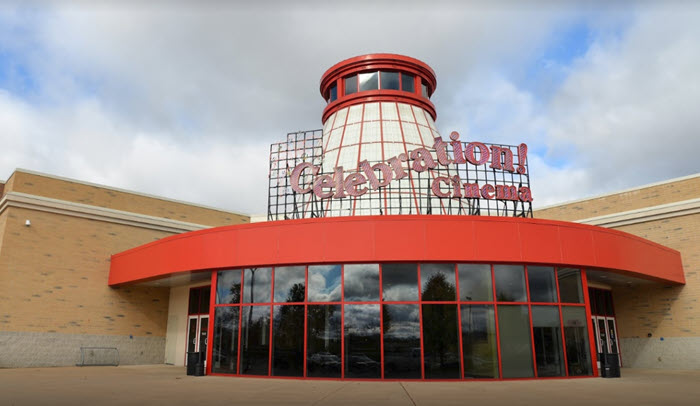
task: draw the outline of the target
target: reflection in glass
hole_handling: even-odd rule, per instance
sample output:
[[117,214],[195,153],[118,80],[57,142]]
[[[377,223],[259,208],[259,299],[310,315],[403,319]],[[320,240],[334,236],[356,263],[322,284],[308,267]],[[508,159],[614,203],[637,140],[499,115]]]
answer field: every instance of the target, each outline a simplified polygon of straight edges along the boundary
[[236,369],[238,342],[239,307],[217,307],[215,311],[214,336],[214,346],[212,350],[212,372],[217,373],[222,373],[233,374],[237,373]]
[[289,305],[279,306],[274,306],[273,317],[272,376],[303,376],[304,348],[304,305]]
[[418,289],[417,264],[383,264],[382,268],[383,300],[388,301],[418,301]]
[[312,377],[341,377],[341,305],[308,305],[307,356],[307,376]]
[[501,305],[498,308],[498,323],[500,335],[500,339],[502,374],[503,378],[511,378],[534,377],[533,367],[530,326],[527,306]]
[[465,378],[498,378],[498,366],[497,343],[493,306],[487,305],[461,305],[462,338]]
[[269,347],[269,328],[270,306],[242,306],[241,335],[241,352],[239,369],[241,374],[256,375],[268,375]]
[[384,373],[384,379],[421,379],[420,322],[419,317],[419,308],[417,304],[409,304],[407,305],[384,305],[383,309]]
[[556,285],[554,277],[554,269],[551,267],[528,266],[527,270],[530,293],[530,302],[557,302]]
[[561,339],[561,334],[559,312],[558,306],[532,306],[532,325],[536,358],[537,372],[538,377],[565,376],[563,349]]
[[429,97],[427,84],[423,81],[421,83],[421,93],[423,97],[427,98]]
[[332,102],[336,100],[337,98],[337,87],[338,86],[334,85],[330,88],[330,95],[329,102]]
[[274,274],[275,283],[274,286],[274,301],[278,303],[285,302],[302,302],[306,299],[304,297],[305,291],[305,266],[291,266],[289,267],[276,267]]
[[363,73],[359,74],[360,91],[374,90],[378,89],[378,72],[372,72],[370,73]]
[[425,379],[441,379],[460,378],[460,361],[459,357],[457,305],[432,304],[422,304],[423,329],[424,361]]
[[458,264],[459,289],[460,291],[459,300],[466,301],[492,301],[493,295],[492,287],[491,268],[490,264]]
[[308,281],[309,285],[308,302],[337,302],[341,300],[341,265],[318,265],[318,266],[308,266]]
[[562,314],[565,338],[568,370],[570,376],[592,375],[591,361],[589,347],[587,327],[587,321],[584,307],[562,306]]
[[456,301],[455,264],[421,264],[420,270],[421,286],[421,295],[423,301]]
[[402,90],[405,91],[410,92],[414,92],[414,76],[409,74],[401,73],[401,82]]
[[248,268],[244,270],[244,282],[243,303],[270,303],[272,283],[272,272],[271,268]]
[[240,303],[241,281],[241,270],[239,269],[233,270],[221,271],[217,273],[217,293],[216,304],[229,304]]
[[360,378],[381,378],[381,372],[380,368],[381,358],[380,326],[379,305],[344,305],[345,363],[345,377]]
[[380,72],[381,80],[381,88],[386,89],[399,90],[399,72],[387,72],[383,71]]
[[344,266],[344,301],[379,301],[379,264],[349,264]]
[[578,269],[566,268],[558,268],[557,271],[560,293],[560,300],[564,303],[584,303],[584,302],[580,271]]
[[352,94],[357,92],[357,76],[355,75],[344,79],[346,80],[345,81],[345,94],[347,95]]
[[494,265],[494,276],[496,287],[497,301],[524,302],[528,301],[525,287],[524,268],[522,265]]

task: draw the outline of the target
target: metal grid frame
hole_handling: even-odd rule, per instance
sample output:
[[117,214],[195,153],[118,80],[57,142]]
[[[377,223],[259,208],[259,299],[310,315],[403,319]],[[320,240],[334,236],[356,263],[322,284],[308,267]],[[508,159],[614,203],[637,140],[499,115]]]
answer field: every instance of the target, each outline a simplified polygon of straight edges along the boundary
[[[409,171],[410,181],[395,181],[386,186],[357,197],[348,196],[342,199],[320,199],[312,193],[300,194],[292,190],[289,182],[291,172],[296,165],[306,161],[320,167],[323,162],[322,129],[289,133],[286,141],[272,144],[270,150],[268,201],[268,221],[276,220],[357,215],[356,211],[363,205],[370,209],[359,209],[364,214],[374,215],[397,214],[434,214],[533,217],[531,202],[492,199],[470,198],[436,197],[431,190],[432,181],[437,176],[450,176],[458,175],[462,183],[488,184],[530,188],[528,162],[524,162],[525,174],[489,168],[489,162],[477,166],[472,164],[451,164],[447,167],[442,166],[423,172]],[[518,147],[504,144],[486,144],[511,150],[514,162],[520,162]],[[311,182],[311,175],[302,175],[302,182]],[[448,144],[448,154],[454,157],[452,147]],[[462,142],[463,150],[469,142]],[[326,174],[320,171],[316,176]],[[369,164],[374,164],[380,161],[373,161]],[[349,170],[354,173],[356,167]],[[478,159],[479,153],[475,152]]]

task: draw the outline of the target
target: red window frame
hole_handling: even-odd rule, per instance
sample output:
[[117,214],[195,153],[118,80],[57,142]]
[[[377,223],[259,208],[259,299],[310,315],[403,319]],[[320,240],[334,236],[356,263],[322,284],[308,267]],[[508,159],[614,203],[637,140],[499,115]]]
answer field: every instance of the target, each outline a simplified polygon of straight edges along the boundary
[[[497,301],[494,264],[490,264],[492,297],[491,301],[470,301],[460,300],[459,287],[459,263],[447,262],[454,266],[456,297],[451,301],[424,301],[420,299],[422,294],[421,265],[435,262],[417,263],[418,301],[384,301],[383,276],[383,263],[379,263],[379,299],[375,301],[358,301],[346,302],[344,293],[345,264],[323,264],[325,265],[341,265],[341,300],[330,302],[308,302],[309,265],[288,265],[305,267],[305,293],[304,302],[274,303],[275,269],[281,267],[272,267],[272,278],[270,302],[262,303],[242,303],[244,295],[244,269],[241,269],[241,302],[236,304],[216,304],[216,288],[218,271],[213,271],[211,286],[209,328],[212,339],[207,349],[207,373],[212,375],[288,379],[345,380],[368,381],[387,380],[392,381],[405,379],[384,379],[384,356],[383,305],[415,304],[419,306],[420,341],[421,355],[421,378],[415,381],[458,381],[551,379],[585,378],[598,376],[596,365],[595,343],[590,322],[591,318],[587,281],[585,269],[577,268],[580,273],[583,297],[583,303],[563,303],[560,296],[558,272],[560,267],[552,266],[556,283],[556,302],[531,302],[527,266],[523,264],[527,302],[507,302]],[[423,319],[422,308],[424,304],[457,305],[460,366],[460,377],[452,379],[425,379]],[[344,321],[345,305],[361,305],[364,304],[377,304],[380,309],[380,343],[381,377],[376,379],[358,378],[346,378]],[[461,315],[461,305],[491,305],[493,309],[497,349],[498,378],[464,378],[464,364]],[[341,343],[341,377],[307,377],[308,323],[308,309],[309,305],[340,305],[342,326]],[[272,343],[274,331],[273,314],[274,306],[304,305],[304,350],[303,375],[298,377],[276,376],[272,374]],[[533,369],[533,376],[522,378],[503,378],[500,334],[498,319],[498,308],[505,305],[519,305],[528,307]],[[557,377],[538,377],[532,323],[532,306],[555,306],[559,309],[560,327],[564,357],[565,375]],[[241,318],[243,306],[270,306],[268,369],[268,375],[252,375],[240,373],[241,342]],[[236,374],[212,373],[212,353],[214,345],[214,332],[215,311],[217,307],[239,307]],[[564,331],[562,307],[585,307],[587,320],[587,330],[589,345],[591,375],[570,376],[566,351],[566,339]]]

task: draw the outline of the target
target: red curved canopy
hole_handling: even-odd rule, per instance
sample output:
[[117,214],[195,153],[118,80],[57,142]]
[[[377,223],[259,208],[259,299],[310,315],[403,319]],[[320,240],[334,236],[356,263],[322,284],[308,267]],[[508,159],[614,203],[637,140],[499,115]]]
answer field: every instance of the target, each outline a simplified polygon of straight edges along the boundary
[[581,224],[547,220],[490,216],[399,215],[395,216],[365,216],[276,221],[220,227],[176,235],[112,255],[108,285],[113,286],[156,279],[179,273],[243,267],[333,263],[417,262],[476,262],[542,264],[604,269],[646,279],[679,284],[685,283],[680,252],[624,232]]

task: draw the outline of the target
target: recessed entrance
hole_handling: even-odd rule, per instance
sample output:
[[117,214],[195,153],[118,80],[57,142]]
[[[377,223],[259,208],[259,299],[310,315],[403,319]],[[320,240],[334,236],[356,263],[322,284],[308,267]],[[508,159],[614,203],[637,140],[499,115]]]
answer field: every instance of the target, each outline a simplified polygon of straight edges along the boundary
[[600,361],[604,356],[604,354],[617,354],[618,361],[622,366],[617,334],[616,321],[612,299],[612,291],[605,289],[589,288],[589,294],[591,306],[592,323],[596,340],[596,348],[598,355],[598,360],[597,367],[601,367]]
[[[186,353],[201,352],[201,359],[206,361],[206,353],[208,341],[209,314],[210,292],[210,286],[202,286],[204,287],[190,288],[189,297],[187,331],[187,344]],[[185,358],[185,365],[187,365],[187,355]]]

